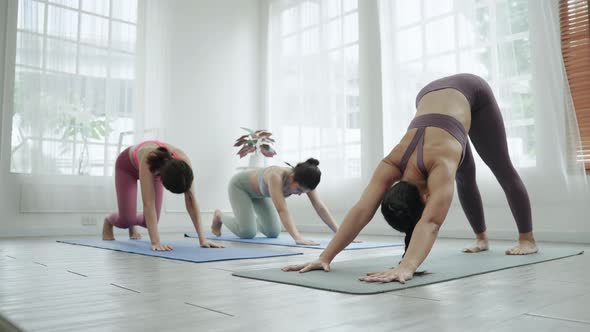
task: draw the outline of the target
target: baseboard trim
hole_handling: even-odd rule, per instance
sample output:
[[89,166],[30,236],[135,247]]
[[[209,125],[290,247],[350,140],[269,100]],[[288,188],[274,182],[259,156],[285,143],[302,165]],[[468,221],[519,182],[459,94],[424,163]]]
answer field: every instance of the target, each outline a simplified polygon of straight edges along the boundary
[[[533,232],[537,241],[556,242],[590,244],[590,232],[577,232],[549,231],[539,230]],[[468,229],[441,229],[439,236],[441,238],[470,239],[474,238],[473,233]],[[515,240],[517,236],[516,230],[498,230],[488,229],[488,234],[491,240]],[[401,234],[390,228],[378,226],[376,227],[366,227],[361,233],[367,235],[394,236],[400,236]],[[329,232],[325,225],[308,225],[297,225],[298,230],[302,232],[319,233],[324,233]]]
[[[40,228],[36,227],[33,229],[4,229],[0,235],[0,238],[21,237],[32,237],[55,236],[65,237],[72,236],[84,236],[93,235],[100,236],[102,224],[94,226],[65,228]],[[576,232],[548,231],[540,230],[535,232],[535,237],[538,241],[572,243],[590,244],[590,232]],[[161,223],[158,230],[162,233],[179,233],[180,235],[194,230],[190,220],[184,221],[172,221],[168,223]],[[442,229],[439,235],[440,238],[473,239],[473,233],[468,229]],[[361,234],[368,235],[391,236],[400,236],[401,234],[387,227],[375,226],[377,227],[368,227],[363,230]],[[497,230],[489,229],[488,233],[491,240],[515,240],[517,235],[514,230]],[[314,225],[310,224],[296,225],[299,231],[305,233],[332,233],[325,225],[321,224]],[[115,229],[115,236],[124,236],[126,231],[121,229]],[[210,225],[207,219],[202,224],[207,231]]]

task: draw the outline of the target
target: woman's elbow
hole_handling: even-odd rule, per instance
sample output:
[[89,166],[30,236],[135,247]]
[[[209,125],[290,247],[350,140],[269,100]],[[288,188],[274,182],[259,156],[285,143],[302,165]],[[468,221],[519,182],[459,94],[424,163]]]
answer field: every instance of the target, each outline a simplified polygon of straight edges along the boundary
[[444,221],[444,218],[426,218],[428,219],[423,219],[423,223],[428,230],[434,234],[438,234],[439,231]]
[[282,208],[284,207],[280,208],[277,208],[277,214],[278,212],[279,216],[283,216],[288,214],[289,212],[287,208],[286,207]]

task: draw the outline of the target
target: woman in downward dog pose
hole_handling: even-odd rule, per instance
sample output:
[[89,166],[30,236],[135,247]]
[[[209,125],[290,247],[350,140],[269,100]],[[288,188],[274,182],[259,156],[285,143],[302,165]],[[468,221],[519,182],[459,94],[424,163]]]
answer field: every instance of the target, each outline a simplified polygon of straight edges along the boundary
[[257,230],[269,238],[277,238],[281,231],[281,223],[298,245],[319,245],[319,243],[304,239],[295,227],[285,199],[293,194],[297,195],[306,194],[315,210],[327,226],[334,232],[338,231],[338,226],[315,190],[320,181],[321,173],[318,160],[311,158],[306,161],[298,164],[294,167],[280,167],[274,166],[252,170],[246,170],[235,175],[230,181],[228,188],[229,197],[234,216],[223,215],[220,210],[216,210],[212,224],[212,232],[220,237],[222,224],[226,226],[233,233],[239,237],[247,239],[255,237]]
[[[151,241],[151,249],[157,251],[168,251],[173,249],[172,247],[161,243],[158,231],[158,224],[162,204],[164,188],[174,193],[184,194],[186,207],[198,235],[201,247],[220,248],[224,247],[207,240],[202,229],[200,213],[193,188],[193,174],[189,158],[183,151],[169,144],[153,140],[143,142],[126,149],[118,156],[115,166],[115,182],[118,206],[118,213],[113,213],[105,219],[103,227],[103,240],[114,240],[113,227],[129,229],[129,235],[132,240],[141,238],[136,226],[146,227]],[[143,207],[143,214],[137,214],[137,183],[138,179],[140,184]]]
[[347,214],[337,234],[317,260],[306,264],[286,266],[282,270],[304,272],[317,269],[330,270],[330,262],[371,220],[380,204],[385,218],[394,229],[405,233],[406,253],[397,267],[382,272],[370,273],[359,280],[370,282],[385,282],[398,281],[402,283],[412,278],[416,270],[429,254],[450,207],[456,182],[459,200],[477,239],[472,246],[465,248],[463,252],[472,253],[488,250],[488,241],[481,197],[476,183],[475,166],[468,139],[468,135],[481,158],[492,171],[505,193],[519,232],[518,244],[505,252],[509,255],[522,255],[534,253],[538,250],[533,236],[530,201],[525,187],[512,164],[508,151],[505,129],[501,113],[490,87],[482,78],[469,74],[459,74],[432,81],[420,91],[416,99],[417,113],[401,141],[378,165],[370,182],[357,203]]

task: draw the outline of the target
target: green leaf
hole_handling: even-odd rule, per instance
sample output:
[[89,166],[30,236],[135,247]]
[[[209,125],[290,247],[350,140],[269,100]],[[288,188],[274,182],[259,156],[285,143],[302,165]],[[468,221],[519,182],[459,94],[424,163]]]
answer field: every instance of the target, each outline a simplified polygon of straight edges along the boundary
[[93,139],[100,140],[101,137],[98,132],[96,128],[95,127],[92,131],[92,135],[91,136]]
[[251,129],[243,127],[239,127],[242,129],[248,132],[250,133],[248,134],[254,134],[255,132]]

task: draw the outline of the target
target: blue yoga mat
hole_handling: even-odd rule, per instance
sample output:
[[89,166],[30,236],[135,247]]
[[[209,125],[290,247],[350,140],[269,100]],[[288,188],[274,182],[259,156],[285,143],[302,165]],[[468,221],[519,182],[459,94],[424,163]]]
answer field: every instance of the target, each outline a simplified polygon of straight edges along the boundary
[[[223,235],[218,237],[213,234],[207,234],[206,238],[212,240],[229,241],[247,243],[272,245],[292,247],[319,249],[325,249],[331,240],[321,240],[317,241],[314,239],[309,239],[321,243],[317,246],[305,245],[299,245],[290,237],[283,237],[279,236],[278,238],[258,237],[250,239],[242,239],[232,234],[230,235]],[[369,249],[374,248],[402,246],[404,245],[400,243],[368,242],[362,242],[358,243],[350,243],[344,250]],[[194,238],[198,237],[196,233],[185,233],[185,237]]]
[[92,239],[88,240],[72,240],[56,241],[61,243],[99,248],[144,255],[197,263],[217,261],[247,259],[273,257],[282,256],[299,255],[303,253],[288,252],[253,248],[232,247],[220,248],[200,248],[197,243],[189,244],[185,243],[166,241],[164,243],[173,246],[173,251],[155,251],[151,250],[151,243],[143,240],[125,240],[105,241],[98,239]]

